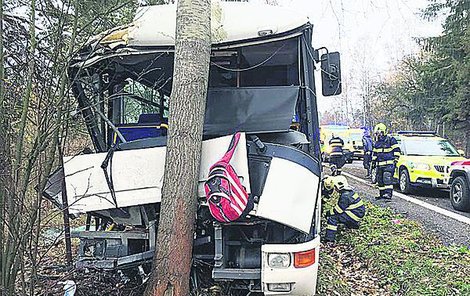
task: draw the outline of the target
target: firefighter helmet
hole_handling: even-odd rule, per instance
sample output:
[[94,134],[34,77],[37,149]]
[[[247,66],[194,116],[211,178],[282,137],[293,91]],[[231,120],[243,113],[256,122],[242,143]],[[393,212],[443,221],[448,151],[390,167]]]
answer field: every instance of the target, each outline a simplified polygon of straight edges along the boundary
[[387,128],[385,124],[381,123],[377,124],[374,128],[374,132],[375,134],[382,133],[385,135],[387,132]]
[[334,187],[339,191],[349,188],[349,185],[347,179],[343,176],[335,176],[334,183]]
[[329,176],[327,177],[323,180],[323,182],[324,188],[328,190],[332,190],[334,186],[334,177],[330,176]]
[[332,190],[334,188],[338,191],[339,191],[350,188],[347,179],[343,176],[329,176],[324,179],[324,188],[328,190]]

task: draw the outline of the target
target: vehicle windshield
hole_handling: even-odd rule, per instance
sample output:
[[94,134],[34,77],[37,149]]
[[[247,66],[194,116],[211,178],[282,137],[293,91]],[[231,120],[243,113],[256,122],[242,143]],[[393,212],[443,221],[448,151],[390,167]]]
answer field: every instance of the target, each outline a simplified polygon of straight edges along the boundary
[[[285,132],[290,129],[294,115],[301,106],[298,102],[300,97],[301,76],[299,38],[298,36],[287,39],[268,41],[257,44],[241,44],[238,48],[234,45],[229,49],[214,49],[211,54],[204,129],[204,137],[223,136],[237,131],[265,133]],[[99,55],[102,59],[87,66],[87,71],[81,70],[74,76],[75,94],[85,108],[90,105],[100,107],[87,109],[88,118],[93,118],[92,127],[94,134],[100,137],[100,145],[110,145],[115,140],[114,131],[107,126],[106,115],[114,126],[133,134],[130,138],[138,137],[150,137],[150,127],[168,123],[168,108],[172,90],[173,64],[174,58],[173,53],[156,49],[139,55],[125,54],[117,56]],[[301,132],[306,132],[306,126],[302,126]],[[77,71],[74,65],[73,71]]]
[[460,156],[457,150],[449,141],[442,139],[421,139],[409,139],[403,140],[405,150],[407,155],[430,156]]
[[356,143],[362,143],[362,138],[363,134],[361,133],[351,133],[350,136],[350,140],[355,142]]

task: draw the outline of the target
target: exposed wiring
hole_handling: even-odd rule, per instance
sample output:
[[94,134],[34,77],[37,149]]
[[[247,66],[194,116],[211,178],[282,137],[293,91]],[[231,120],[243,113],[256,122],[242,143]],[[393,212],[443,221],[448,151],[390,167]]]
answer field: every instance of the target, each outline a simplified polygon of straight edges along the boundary
[[239,69],[235,69],[227,68],[217,64],[218,63],[211,62],[211,65],[213,65],[223,70],[234,72],[242,72],[252,70],[259,67],[263,65],[273,58],[285,45],[284,43],[283,45],[276,50],[273,54],[263,61],[257,64],[247,68]]
[[[302,35],[302,39],[305,45],[306,45],[305,47],[307,50],[308,55],[309,55],[313,62],[317,62],[310,50],[306,41],[304,37]],[[327,72],[320,67],[319,70],[324,73],[332,76],[336,79],[340,80],[341,83],[341,77],[337,77],[333,75],[332,74]]]

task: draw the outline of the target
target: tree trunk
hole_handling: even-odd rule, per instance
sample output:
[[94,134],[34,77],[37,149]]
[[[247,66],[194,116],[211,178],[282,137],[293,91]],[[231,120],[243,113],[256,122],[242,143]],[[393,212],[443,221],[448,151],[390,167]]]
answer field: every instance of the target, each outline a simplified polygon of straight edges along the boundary
[[189,277],[191,266],[193,235],[197,204],[197,182],[199,169],[205,106],[207,90],[211,43],[210,38],[210,0],[180,0],[177,7],[176,26],[175,58],[172,91],[169,107],[169,127],[165,169],[159,225],[157,236],[156,252],[153,263],[153,271],[145,295],[179,295],[184,296],[189,295]]
[[4,87],[5,82],[4,67],[4,58],[3,35],[3,0],[0,0],[0,291],[2,290],[3,282],[1,279],[3,279],[3,266],[4,232],[4,222],[5,214],[4,202],[6,199],[7,192],[6,188],[8,188],[7,183],[7,178],[9,166],[8,156],[9,154],[9,150],[7,142],[7,116],[4,110],[4,100],[5,96]]

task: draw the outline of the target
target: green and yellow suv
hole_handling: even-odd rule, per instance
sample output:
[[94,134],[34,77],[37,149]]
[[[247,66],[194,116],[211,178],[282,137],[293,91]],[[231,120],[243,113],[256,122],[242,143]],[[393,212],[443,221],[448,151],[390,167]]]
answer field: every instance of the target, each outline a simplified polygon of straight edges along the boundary
[[400,145],[401,153],[396,168],[394,177],[398,180],[398,186],[400,191],[404,193],[410,193],[415,187],[434,188],[448,188],[448,183],[450,175],[450,166],[452,162],[464,160],[462,156],[463,152],[458,150],[447,140],[438,136],[433,132],[402,131],[395,136]]

